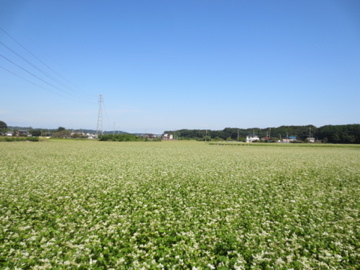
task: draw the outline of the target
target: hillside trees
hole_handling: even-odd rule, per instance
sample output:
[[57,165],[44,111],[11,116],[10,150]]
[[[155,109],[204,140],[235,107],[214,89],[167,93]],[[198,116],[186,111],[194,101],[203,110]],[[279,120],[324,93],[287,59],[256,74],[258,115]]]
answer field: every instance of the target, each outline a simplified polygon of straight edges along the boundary
[[69,138],[71,136],[71,132],[70,131],[65,129],[66,128],[62,128],[60,129],[59,127],[58,131],[53,133],[52,136],[52,137],[57,138]]
[[317,130],[317,134],[318,138],[326,142],[333,143],[360,143],[360,124],[353,124],[349,125],[338,125],[336,126],[328,125],[321,127]]
[[286,138],[290,136],[295,136],[298,140],[305,141],[308,137],[313,137],[318,140],[322,140],[323,142],[336,143],[360,143],[360,124],[353,124],[349,125],[338,125],[334,126],[330,125],[323,126],[318,128],[313,125],[299,126],[286,126],[262,128],[247,128],[249,129],[232,128],[228,127],[222,130],[201,130],[197,129],[191,130],[187,129],[183,129],[175,131],[166,131],[163,133],[176,134],[176,137],[180,139],[191,139],[202,140],[206,135],[211,137],[213,139],[215,138],[223,140],[237,140],[238,136],[241,140],[249,135],[256,135],[260,137],[270,137],[274,139]]
[[0,121],[0,131],[5,131],[7,129],[7,125],[4,121]]

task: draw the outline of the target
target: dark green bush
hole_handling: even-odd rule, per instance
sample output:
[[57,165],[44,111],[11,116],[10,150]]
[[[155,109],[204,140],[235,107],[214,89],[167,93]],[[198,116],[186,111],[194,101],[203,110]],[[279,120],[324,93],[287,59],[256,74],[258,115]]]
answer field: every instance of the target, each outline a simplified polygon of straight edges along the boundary
[[26,141],[37,142],[39,141],[39,137],[0,137],[0,141],[12,142],[17,141]]
[[105,135],[99,135],[99,141],[141,141],[144,139],[139,137],[138,137],[134,135],[128,134],[107,134]]

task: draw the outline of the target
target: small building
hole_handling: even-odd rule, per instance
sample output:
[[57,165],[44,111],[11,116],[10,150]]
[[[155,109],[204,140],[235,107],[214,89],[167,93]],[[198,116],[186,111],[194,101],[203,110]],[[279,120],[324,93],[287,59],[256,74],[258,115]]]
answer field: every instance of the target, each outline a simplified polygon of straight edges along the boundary
[[260,141],[259,137],[256,135],[248,135],[246,138],[246,142],[249,143],[257,141]]
[[31,136],[31,134],[26,130],[19,130],[16,132],[16,136],[27,137]]
[[308,137],[307,139],[309,143],[314,143],[315,142],[315,138],[311,137]]
[[145,134],[143,134],[142,137],[150,140],[154,140],[158,137],[156,135],[149,133]]
[[173,134],[170,134],[166,133],[162,135],[162,140],[173,140]]

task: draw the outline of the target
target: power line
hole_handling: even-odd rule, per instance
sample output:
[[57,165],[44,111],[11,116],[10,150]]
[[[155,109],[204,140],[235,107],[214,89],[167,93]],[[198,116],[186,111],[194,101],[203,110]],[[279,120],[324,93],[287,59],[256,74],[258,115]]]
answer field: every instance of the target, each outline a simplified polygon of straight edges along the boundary
[[57,72],[43,61],[29,50],[19,42],[12,36],[6,31],[2,28],[0,26],[0,30],[13,40],[15,42],[27,52],[41,63],[54,73],[74,87],[78,89],[84,93],[86,93],[86,91],[82,90],[82,89],[75,85],[65,78],[60,74]]
[[[68,96],[61,95],[61,96],[75,100],[89,103],[93,103],[93,101],[85,100],[83,96],[76,92],[67,85],[50,75],[30,61],[2,42],[0,40],[0,44],[16,55],[32,67],[56,83],[69,90],[67,91],[57,86],[45,79],[44,79],[16,63],[12,60],[5,56],[0,54],[0,56],[6,60],[39,80],[57,90],[67,95]],[[22,45],[3,29],[1,27],[0,30],[10,37],[12,39],[20,46],[35,58],[48,68],[53,72],[57,74],[61,77],[66,80],[66,79],[52,69],[32,53]],[[19,77],[32,84],[38,86],[40,86],[34,83],[7,69],[3,68],[4,69],[18,77]],[[39,88],[45,89],[55,94],[59,94],[56,92],[54,92],[42,87]],[[75,95],[77,97],[71,97],[71,95]]]
[[[58,83],[59,83],[58,81],[49,75],[41,69],[39,68],[34,64],[29,61],[13,50],[2,42],[0,40],[0,44],[2,45],[12,52],[24,61],[37,70],[43,74],[50,79]],[[60,90],[64,92],[66,91],[59,89]]]
[[[48,85],[52,87],[61,91],[61,92],[65,92],[63,90],[44,80],[26,69],[22,67],[6,57],[4,55],[0,54],[1,58],[2,57],[11,63],[18,67],[32,76],[43,82]],[[33,83],[28,80],[23,78],[19,75],[15,74],[15,73],[10,71],[7,69],[2,67],[2,68],[11,73],[37,86],[38,86],[37,84]],[[74,100],[79,101],[71,97],[60,95],[62,96]],[[59,96],[59,93],[48,90],[49,91],[55,94],[58,94]],[[44,89],[46,88],[40,87]]]
[[[61,85],[64,86],[64,84],[63,84],[51,76],[49,75],[44,71],[28,60],[26,59],[15,51],[2,42],[0,40],[0,44],[2,45],[20,58],[38,71],[40,72],[48,78]],[[27,72],[34,76],[45,83],[59,90],[60,91],[69,95],[73,94],[60,88],[48,82],[36,75],[17,64],[13,61],[6,57],[2,55],[0,55],[8,61]],[[77,96],[77,98],[82,98],[79,96]],[[71,88],[70,91],[72,91]]]
[[[45,90],[55,94],[60,94],[55,92],[54,92],[37,84],[23,77],[16,73],[5,68],[1,66],[0,67],[1,68],[10,73],[30,83],[31,84],[32,84]],[[65,97],[64,95],[63,97]]]
[[63,92],[64,92],[63,90],[44,80],[33,73],[22,67],[14,62],[8,58],[1,54],[0,55],[2,57],[8,61],[21,69],[29,74],[45,83],[50,86]]
[[108,116],[107,110],[108,112],[106,105],[104,101],[104,98],[103,101],[103,107],[105,114],[106,119],[109,121],[110,121],[109,114]]

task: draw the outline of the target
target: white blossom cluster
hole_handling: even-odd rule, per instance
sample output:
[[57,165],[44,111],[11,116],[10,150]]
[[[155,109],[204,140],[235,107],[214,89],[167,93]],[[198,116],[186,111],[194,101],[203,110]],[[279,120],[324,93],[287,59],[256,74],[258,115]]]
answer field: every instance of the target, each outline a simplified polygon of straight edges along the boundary
[[285,269],[356,269],[360,266],[359,211],[360,185],[360,146],[339,147],[307,146],[257,146],[235,147],[212,145],[201,142],[176,142],[146,143],[140,142],[51,141],[38,143],[1,143],[0,176],[0,269]]

